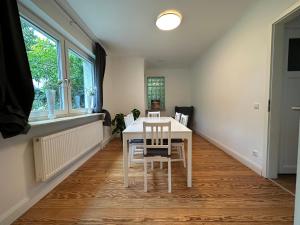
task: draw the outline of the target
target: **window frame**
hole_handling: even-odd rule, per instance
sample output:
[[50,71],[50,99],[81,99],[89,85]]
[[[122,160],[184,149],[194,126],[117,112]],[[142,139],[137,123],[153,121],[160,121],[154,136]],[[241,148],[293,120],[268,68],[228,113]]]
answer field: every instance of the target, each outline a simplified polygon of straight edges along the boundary
[[71,42],[70,41],[66,41],[65,44],[65,51],[66,71],[68,82],[68,89],[67,87],[68,95],[68,103],[69,103],[68,107],[69,112],[74,114],[78,113],[82,113],[82,114],[86,113],[86,109],[85,108],[75,109],[72,108],[72,98],[71,91],[72,93],[72,88],[70,84],[71,83],[70,74],[69,54],[69,50],[73,51],[73,52],[92,64],[93,78],[93,84],[95,81],[95,61],[93,57],[83,51],[78,47]]
[[[83,50],[79,47],[71,42],[67,37],[63,35],[47,23],[40,18],[24,7],[19,7],[19,17],[25,19],[41,32],[46,34],[58,41],[58,63],[60,75],[63,81],[62,90],[63,97],[63,101],[64,110],[55,110],[56,117],[65,117],[69,116],[73,114],[87,114],[86,109],[72,109],[71,88],[69,84],[70,78],[68,56],[68,50],[70,49],[83,58],[88,61],[92,64],[93,74],[93,84],[95,81],[95,61],[94,56]],[[40,111],[31,111],[29,119],[34,121],[47,119],[48,111],[46,110],[42,110]]]
[[[161,86],[159,87],[161,88],[163,87],[164,93],[163,98],[164,96],[163,107],[160,108],[160,110],[165,110],[166,108],[166,101],[165,103],[166,97],[166,78],[163,76],[147,76],[146,83],[146,90],[147,106],[148,110],[151,110],[151,102],[149,102],[149,97],[148,99],[149,93],[149,89],[150,85],[149,84],[149,80],[154,78],[155,79],[163,79],[164,86]],[[162,103],[163,102],[160,102],[160,106]],[[155,86],[150,86],[153,87]],[[161,95],[160,97],[162,97]]]

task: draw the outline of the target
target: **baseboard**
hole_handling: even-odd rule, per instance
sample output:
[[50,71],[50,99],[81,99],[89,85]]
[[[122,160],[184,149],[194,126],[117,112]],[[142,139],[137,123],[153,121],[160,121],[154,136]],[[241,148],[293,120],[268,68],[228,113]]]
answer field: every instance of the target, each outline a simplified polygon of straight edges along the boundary
[[54,178],[47,182],[43,182],[39,188],[40,192],[39,190],[33,197],[29,197],[25,198],[5,212],[4,214],[0,215],[0,224],[3,225],[8,225],[12,223],[22,215],[35,204],[52,190],[60,183],[65,179],[73,172],[77,169],[90,158],[96,153],[99,151],[100,145],[98,145],[92,149],[84,155],[79,159],[73,163],[66,169],[63,172],[56,176]]
[[198,131],[194,130],[194,132],[216,146],[227,154],[231,156],[249,168],[255,172],[259,175],[262,176],[262,167],[251,161],[247,158],[238,153],[237,151],[221,143],[215,139],[208,136]]
[[104,139],[101,144],[101,149],[105,147],[114,137],[115,136],[111,135],[110,136]]

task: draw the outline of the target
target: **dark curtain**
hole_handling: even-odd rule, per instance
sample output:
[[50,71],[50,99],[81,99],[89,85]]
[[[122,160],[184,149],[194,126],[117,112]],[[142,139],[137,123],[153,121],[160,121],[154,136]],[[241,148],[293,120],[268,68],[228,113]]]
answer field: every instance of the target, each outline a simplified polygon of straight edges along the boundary
[[27,133],[30,128],[28,120],[34,97],[34,91],[30,69],[23,38],[19,15],[18,8],[16,0],[0,0],[0,131],[3,137],[7,138],[21,134]]
[[96,57],[95,62],[95,82],[96,88],[95,105],[94,112],[96,112],[97,113],[102,111],[103,103],[103,83],[105,70],[106,62],[106,53],[103,47],[98,43],[96,43],[95,48]]

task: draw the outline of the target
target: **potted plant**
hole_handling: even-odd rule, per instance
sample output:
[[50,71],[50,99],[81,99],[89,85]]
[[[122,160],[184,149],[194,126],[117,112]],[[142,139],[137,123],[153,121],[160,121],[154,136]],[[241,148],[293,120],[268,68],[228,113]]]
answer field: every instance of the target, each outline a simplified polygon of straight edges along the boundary
[[47,102],[48,110],[48,117],[49,119],[53,119],[56,117],[55,114],[55,101],[56,91],[60,86],[62,84],[62,80],[50,81],[52,80],[46,80],[43,87],[45,89]]
[[134,120],[136,120],[140,115],[140,111],[139,110],[135,108],[135,110],[134,108],[131,112],[133,113]]
[[87,107],[87,111],[88,113],[92,113],[94,102],[93,104],[94,97],[96,93],[96,88],[90,88],[86,90],[87,97],[87,101],[86,105]]
[[122,131],[126,128],[124,118],[124,114],[120,113],[118,114],[116,114],[114,119],[112,120],[112,124],[114,127],[112,132],[113,134],[117,133],[121,133],[120,134],[122,140]]

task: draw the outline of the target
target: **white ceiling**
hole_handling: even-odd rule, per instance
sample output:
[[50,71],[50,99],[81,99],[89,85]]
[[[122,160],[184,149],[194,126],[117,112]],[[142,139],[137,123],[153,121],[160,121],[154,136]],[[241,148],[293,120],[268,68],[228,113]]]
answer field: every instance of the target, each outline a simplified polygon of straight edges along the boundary
[[[140,56],[145,58],[147,65],[151,67],[181,65],[188,65],[192,63],[217,39],[236,22],[248,8],[258,0],[67,0],[69,4],[87,26],[101,41],[111,55],[121,55]],[[182,13],[183,17],[182,23],[176,30],[170,31],[160,31],[155,25],[155,21],[158,14],[162,11],[167,9],[177,9]]]

